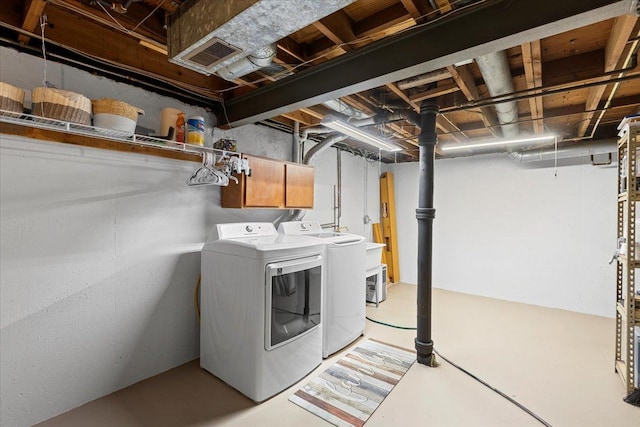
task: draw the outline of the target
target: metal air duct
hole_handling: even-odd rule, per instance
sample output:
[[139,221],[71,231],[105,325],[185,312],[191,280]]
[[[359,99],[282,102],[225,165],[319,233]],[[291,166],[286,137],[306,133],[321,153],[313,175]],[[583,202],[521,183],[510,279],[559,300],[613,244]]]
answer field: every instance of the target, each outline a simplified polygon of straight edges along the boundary
[[512,153],[510,156],[511,159],[519,163],[528,163],[540,161],[552,161],[556,159],[563,159],[581,157],[588,157],[603,154],[617,153],[617,139],[616,138],[606,139],[558,147],[557,152],[554,146],[550,146],[538,149]]
[[[480,69],[483,78],[491,96],[493,97],[513,93],[514,89],[506,51],[500,51],[476,57],[476,61]],[[504,138],[513,138],[519,136],[518,119],[518,110],[516,101],[501,103],[495,105],[498,119],[501,125],[502,133]]]
[[276,55],[277,47],[275,43],[273,43],[257,50],[251,54],[217,70],[215,74],[228,81],[232,81],[245,75],[268,66],[272,64],[272,58]]
[[[289,1],[251,0],[217,1],[200,1],[190,0],[181,4],[178,10],[169,17],[167,42],[169,61],[204,74],[209,75],[241,59],[253,54],[259,57],[255,52],[273,43],[350,4],[355,0]],[[248,65],[239,64],[238,68],[244,68]]]

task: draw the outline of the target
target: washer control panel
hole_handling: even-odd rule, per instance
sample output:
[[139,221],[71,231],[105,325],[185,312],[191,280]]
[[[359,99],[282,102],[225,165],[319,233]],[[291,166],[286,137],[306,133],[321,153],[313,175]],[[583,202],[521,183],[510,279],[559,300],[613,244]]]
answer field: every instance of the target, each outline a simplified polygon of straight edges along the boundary
[[228,239],[244,237],[261,236],[272,236],[278,234],[273,224],[268,222],[266,223],[239,223],[217,224],[216,228],[217,232],[217,239]]

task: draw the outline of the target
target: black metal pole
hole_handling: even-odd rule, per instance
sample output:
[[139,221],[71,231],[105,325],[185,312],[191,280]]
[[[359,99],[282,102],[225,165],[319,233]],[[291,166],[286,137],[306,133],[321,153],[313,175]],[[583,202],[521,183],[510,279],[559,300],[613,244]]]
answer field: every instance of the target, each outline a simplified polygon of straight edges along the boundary
[[418,363],[430,366],[435,366],[435,358],[433,352],[433,342],[431,338],[432,273],[432,229],[435,212],[433,207],[435,146],[437,142],[436,125],[436,119],[439,109],[437,104],[424,102],[421,106],[420,113],[420,124],[421,132],[418,139],[420,149],[419,162],[419,198],[416,216],[418,223],[418,259],[417,282],[417,335],[415,342]]

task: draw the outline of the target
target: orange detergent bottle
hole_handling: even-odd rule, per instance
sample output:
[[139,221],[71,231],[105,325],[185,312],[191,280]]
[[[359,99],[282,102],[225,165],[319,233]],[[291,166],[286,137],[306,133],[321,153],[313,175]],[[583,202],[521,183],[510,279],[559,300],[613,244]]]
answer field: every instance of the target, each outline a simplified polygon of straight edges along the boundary
[[178,116],[176,122],[176,141],[179,142],[184,143],[185,141],[185,120],[184,113],[178,113]]

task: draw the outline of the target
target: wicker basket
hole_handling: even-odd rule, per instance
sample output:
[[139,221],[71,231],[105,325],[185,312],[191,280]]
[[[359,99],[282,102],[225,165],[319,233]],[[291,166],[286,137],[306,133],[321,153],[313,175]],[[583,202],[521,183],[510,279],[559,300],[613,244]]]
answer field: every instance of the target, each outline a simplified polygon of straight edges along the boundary
[[32,89],[32,114],[38,116],[76,123],[87,125],[91,125],[91,101],[83,95],[68,91],[51,88],[41,87]]
[[106,113],[125,117],[136,122],[139,114],[144,114],[144,111],[138,108],[124,102],[113,99],[103,98],[102,99],[92,100],[93,114]]
[[19,88],[10,85],[6,83],[0,82],[0,110],[4,110],[19,113],[23,113],[24,105],[25,91]]

